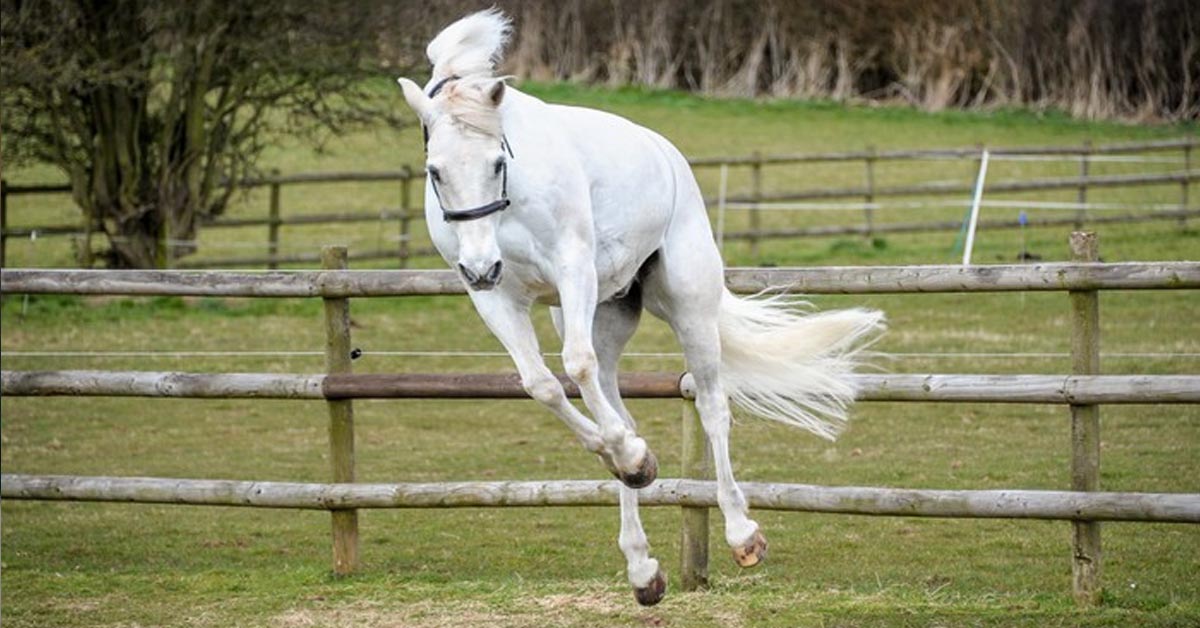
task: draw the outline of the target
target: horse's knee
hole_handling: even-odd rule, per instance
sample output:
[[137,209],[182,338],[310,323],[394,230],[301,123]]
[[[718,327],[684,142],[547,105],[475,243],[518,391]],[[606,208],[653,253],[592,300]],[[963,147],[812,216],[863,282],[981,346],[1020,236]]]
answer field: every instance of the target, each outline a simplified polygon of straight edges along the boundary
[[566,397],[561,384],[553,375],[547,373],[528,377],[522,380],[523,387],[529,396],[540,403],[549,406],[555,405]]
[[563,364],[567,374],[573,381],[580,383],[591,379],[598,369],[598,362],[595,352],[589,347],[583,348],[576,347],[565,349],[563,355]]

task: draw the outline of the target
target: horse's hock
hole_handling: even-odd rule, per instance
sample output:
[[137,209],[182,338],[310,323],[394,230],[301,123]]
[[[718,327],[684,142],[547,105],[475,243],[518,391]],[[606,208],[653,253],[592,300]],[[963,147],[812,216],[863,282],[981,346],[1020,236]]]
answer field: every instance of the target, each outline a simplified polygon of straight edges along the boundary
[[[330,510],[334,518],[334,571],[347,574],[358,567],[357,509],[616,505],[619,485],[616,481],[553,481],[354,484],[352,398],[522,398],[527,396],[515,376],[478,374],[350,375],[348,298],[463,293],[459,280],[447,271],[344,271],[345,250],[331,247],[324,254],[327,270],[259,273],[172,271],[0,270],[0,293],[289,297],[325,298],[329,354],[326,375],[88,371],[3,372],[1,394],[8,396],[115,396],[326,400],[330,407],[333,484],[3,474],[0,491],[4,499],[130,502]],[[1097,375],[1099,310],[1095,299],[1099,290],[1194,290],[1200,287],[1200,262],[1097,264],[1093,240],[1077,233],[1071,241],[1078,262],[1031,265],[729,269],[726,282],[734,291],[751,292],[778,286],[807,294],[1036,291],[1068,291],[1072,310],[1072,373],[1059,375],[858,375],[859,401],[1051,403],[1069,405],[1072,418],[1072,482],[1071,491],[955,491],[742,483],[752,508],[810,512],[935,517],[1061,519],[1073,522],[1074,595],[1081,604],[1095,603],[1100,593],[1100,520],[1200,523],[1200,494],[1108,493],[1098,487],[1099,404],[1117,403],[1200,403],[1200,375]],[[684,589],[703,587],[707,580],[708,509],[717,504],[702,434],[692,406],[690,377],[676,373],[624,374],[620,389],[626,397],[683,398],[683,469],[691,478],[660,479],[639,493],[644,505],[681,507],[683,514],[680,580]]]

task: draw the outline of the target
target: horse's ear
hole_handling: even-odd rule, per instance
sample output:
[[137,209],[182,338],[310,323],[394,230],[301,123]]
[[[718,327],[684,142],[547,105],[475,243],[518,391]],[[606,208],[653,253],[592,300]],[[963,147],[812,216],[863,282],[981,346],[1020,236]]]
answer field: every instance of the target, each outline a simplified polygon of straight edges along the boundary
[[432,104],[431,100],[416,83],[406,78],[400,77],[398,81],[408,104],[423,123],[427,123],[432,115]]
[[505,79],[501,78],[496,80],[494,84],[487,90],[488,101],[495,107],[498,107],[502,101],[506,91]]

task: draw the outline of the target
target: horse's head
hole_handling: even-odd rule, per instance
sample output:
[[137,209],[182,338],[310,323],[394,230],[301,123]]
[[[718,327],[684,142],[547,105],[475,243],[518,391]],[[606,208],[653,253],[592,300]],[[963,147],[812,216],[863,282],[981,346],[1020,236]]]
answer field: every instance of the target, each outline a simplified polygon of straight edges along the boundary
[[498,110],[506,90],[503,78],[452,78],[435,83],[429,95],[407,78],[398,79],[407,102],[421,120],[426,132],[426,167],[429,184],[441,207],[444,219],[451,225],[458,239],[458,269],[469,286],[476,290],[488,290],[499,284],[502,267],[501,255],[496,236],[499,213],[508,206],[505,144]]

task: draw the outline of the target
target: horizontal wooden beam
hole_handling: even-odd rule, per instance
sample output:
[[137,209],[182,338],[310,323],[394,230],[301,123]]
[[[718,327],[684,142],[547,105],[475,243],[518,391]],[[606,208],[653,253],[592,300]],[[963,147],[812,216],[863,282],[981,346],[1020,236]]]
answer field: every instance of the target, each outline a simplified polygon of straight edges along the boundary
[[[688,161],[695,168],[711,168],[723,165],[736,166],[746,166],[758,163],[766,165],[782,165],[819,162],[862,161],[868,159],[880,161],[899,160],[944,159],[948,158],[977,159],[983,150],[980,146],[959,148],[947,148],[875,151],[850,151],[750,156],[746,155],[693,158]],[[1193,137],[1176,139],[1099,145],[1002,147],[989,147],[989,153],[996,156],[1023,155],[1041,155],[1074,156],[1179,150],[1200,145],[1200,141]]]
[[[753,231],[731,231],[724,234],[724,240],[783,239],[801,237],[823,237],[843,235],[873,235],[891,233],[918,233],[958,231],[962,228],[962,220],[906,222],[863,224],[835,224]],[[1123,223],[1141,223],[1184,219],[1200,217],[1200,209],[1166,210],[1134,214],[1108,215],[1089,215],[1085,221],[1089,225]],[[1018,219],[980,219],[977,226],[978,230],[985,230],[1074,225],[1079,221],[1075,216],[1069,217],[1045,218],[1029,217],[1024,224]]]
[[[966,195],[973,191],[973,184],[965,184],[953,181],[909,184],[870,188],[866,187],[820,188],[764,194],[757,197],[750,194],[727,195],[725,201],[731,203],[772,202],[830,199],[870,196],[877,198],[884,197]],[[1008,180],[988,183],[986,189],[989,194],[1016,193],[1062,189],[1117,187],[1187,183],[1200,180],[1200,170],[1181,171],[1146,174],[1125,174],[1065,177],[1019,180]],[[709,205],[715,205],[719,199],[707,196],[704,201]]]
[[438,270],[370,271],[169,271],[135,270],[2,269],[0,273],[0,293],[156,296],[270,297],[324,297],[333,298],[379,296],[405,296],[465,294],[465,288],[453,272]]
[[[178,262],[177,267],[183,269],[196,269],[264,266],[271,264],[315,264],[320,261],[320,253],[300,253],[299,254],[268,256],[251,256],[228,258],[211,258],[189,259]],[[362,250],[348,254],[348,261],[358,261],[386,259],[400,260],[400,253],[398,248]],[[434,256],[438,253],[432,248],[410,249],[408,257]]]
[[[571,506],[612,506],[618,503],[619,484],[616,480],[598,481],[577,480],[376,484],[326,484],[122,477],[99,477],[5,474],[0,479],[0,495],[5,499],[118,502],[302,509],[514,507]],[[1050,519],[1200,523],[1200,494],[1124,493],[1008,490],[925,490],[865,487],[830,487],[810,485],[745,482],[740,484],[752,508],[771,510],[893,516],[975,518]],[[717,507],[716,485],[712,481],[662,479],[639,491],[639,503],[649,506]]]
[[1162,262],[1157,263],[1089,264],[1064,263],[988,265],[873,266],[818,267],[804,268],[737,268],[726,271],[727,286],[733,291],[743,293],[770,291],[811,294],[959,293],[965,292],[1052,291],[1110,289],[1200,289],[1200,262]]
[[[462,374],[431,373],[427,374],[374,374],[330,375],[325,378],[323,389],[328,399],[379,398],[498,399],[528,398],[517,374]],[[643,372],[619,375],[619,387],[624,398],[681,398],[681,373]],[[576,384],[563,374],[557,375],[569,397],[580,398],[580,392]]]
[[424,219],[424,211],[409,212],[403,209],[384,209],[377,212],[350,211],[312,214],[301,214],[282,216],[277,219],[265,218],[221,218],[202,225],[203,229],[220,228],[234,228],[254,226],[266,226],[274,224],[287,226],[325,224],[335,224],[365,222],[376,222],[405,219]]
[[7,396],[107,396],[130,397],[199,398],[323,399],[322,387],[325,375],[268,374],[254,373],[207,373],[85,370],[47,371],[5,371],[0,372],[0,394]]
[[[1056,263],[996,265],[860,266],[795,268],[731,268],[726,271],[726,284],[735,292],[785,291],[807,294],[863,294],[947,292],[1055,291],[1109,289],[1200,289],[1200,262],[1136,262],[1112,264],[1090,263]],[[368,297],[464,294],[466,289],[451,270],[283,271],[200,271],[5,269],[0,270],[0,293],[154,296],[280,297]]]
[[[515,374],[377,374],[309,375],[119,371],[5,371],[0,374],[0,394],[11,396],[111,396],[209,398],[338,399],[369,398],[486,399],[515,399],[528,397]],[[920,402],[1044,403],[1075,404],[1200,403],[1200,375],[1056,375],[876,374],[853,376],[859,401]],[[626,373],[619,378],[622,395],[631,398],[694,398],[694,386],[689,376],[676,373]],[[579,391],[565,376],[559,376],[570,396],[578,397]]]

